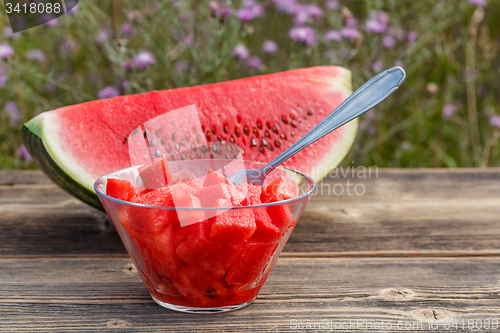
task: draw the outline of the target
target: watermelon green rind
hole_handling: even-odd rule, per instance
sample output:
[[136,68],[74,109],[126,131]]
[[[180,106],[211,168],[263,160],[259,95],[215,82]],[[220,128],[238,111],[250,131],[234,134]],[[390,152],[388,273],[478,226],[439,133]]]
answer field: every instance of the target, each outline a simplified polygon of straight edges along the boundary
[[22,132],[23,141],[27,149],[30,153],[36,166],[40,169],[55,183],[67,192],[72,195],[91,206],[104,211],[103,207],[94,190],[83,185],[66,173],[58,164],[57,157],[53,158],[49,153],[44,144],[43,140],[40,136],[40,129],[36,122],[30,122],[23,125]]

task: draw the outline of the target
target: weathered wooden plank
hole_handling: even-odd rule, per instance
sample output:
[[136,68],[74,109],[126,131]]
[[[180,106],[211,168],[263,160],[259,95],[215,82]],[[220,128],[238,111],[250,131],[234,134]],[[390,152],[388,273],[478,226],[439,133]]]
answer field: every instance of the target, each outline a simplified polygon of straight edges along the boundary
[[[334,258],[314,259],[280,258],[256,302],[248,308],[228,314],[207,316],[185,315],[166,310],[154,304],[135,271],[130,269],[131,262],[127,259],[0,259],[0,331],[93,331],[112,331],[118,328],[128,331],[211,331],[264,332],[290,331],[300,322],[320,322],[325,320],[324,325],[344,324],[352,320],[356,331],[396,331],[397,322],[423,326],[412,331],[436,331],[428,326],[435,318],[456,320],[467,324],[469,319],[500,320],[500,295],[498,258],[392,258],[350,259]],[[375,328],[382,322],[394,325],[392,330]]]
[[[500,204],[500,169],[453,170],[448,172],[437,170],[386,170],[380,169],[378,178],[362,179],[367,191],[364,196],[328,196],[324,193],[313,197],[291,237],[283,254],[302,256],[312,253],[335,256],[393,256],[424,255],[432,256],[461,254],[474,255],[492,255],[500,253]],[[50,183],[0,185],[0,256],[89,255],[102,255],[109,254],[126,256],[126,252],[109,222],[102,213],[81,203]],[[340,179],[331,179],[324,182],[323,187],[338,184]],[[340,181],[345,186],[345,179]]]
[[16,171],[4,170],[0,170],[0,185],[26,184],[48,184],[52,183],[49,178],[48,178],[40,171],[36,170]]

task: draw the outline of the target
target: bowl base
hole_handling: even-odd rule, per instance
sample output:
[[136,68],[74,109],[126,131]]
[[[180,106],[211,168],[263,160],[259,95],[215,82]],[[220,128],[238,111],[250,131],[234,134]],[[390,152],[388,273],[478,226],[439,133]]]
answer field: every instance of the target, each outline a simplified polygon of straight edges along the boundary
[[231,305],[220,307],[202,308],[181,306],[168,303],[159,300],[152,296],[152,298],[156,303],[165,308],[176,311],[180,312],[198,314],[208,314],[221,313],[233,311],[241,309],[251,304],[255,299],[255,298],[249,301],[235,305]]

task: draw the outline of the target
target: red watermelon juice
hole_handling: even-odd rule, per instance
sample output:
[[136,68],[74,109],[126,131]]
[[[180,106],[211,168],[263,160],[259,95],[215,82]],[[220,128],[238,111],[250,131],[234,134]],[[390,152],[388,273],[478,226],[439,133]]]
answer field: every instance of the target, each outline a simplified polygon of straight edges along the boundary
[[[308,201],[315,186],[314,181],[305,175],[287,168],[278,168],[268,176],[269,180],[265,187],[247,184],[234,185],[215,171],[210,171],[203,178],[196,177],[191,171],[199,161],[182,161],[166,163],[162,160],[157,160],[150,165],[124,169],[99,178],[94,185],[98,196],[116,228],[141,277],[145,283],[152,297],[158,304],[173,310],[196,313],[209,313],[231,311],[249,305],[257,296]],[[262,167],[261,163],[245,162],[248,168]]]

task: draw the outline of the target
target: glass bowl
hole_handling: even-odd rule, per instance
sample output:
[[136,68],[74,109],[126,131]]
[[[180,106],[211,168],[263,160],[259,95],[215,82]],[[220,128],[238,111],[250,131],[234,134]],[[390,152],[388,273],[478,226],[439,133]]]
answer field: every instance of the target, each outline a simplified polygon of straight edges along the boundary
[[[316,186],[313,180],[301,172],[279,166],[267,178],[264,187],[278,177],[283,176],[296,182],[299,186],[299,195],[291,199],[252,206],[232,207],[223,213],[235,216],[254,216],[257,227],[249,239],[238,239],[234,237],[210,238],[210,229],[214,222],[214,212],[218,208],[192,208],[151,206],[120,200],[106,195],[107,178],[125,179],[136,187],[140,187],[139,166],[120,170],[100,177],[95,183],[94,187],[99,198],[117,231],[154,301],[163,307],[173,310],[192,313],[210,313],[231,311],[242,308],[252,303],[269,275],[274,264],[282,250],[308,202]],[[203,162],[199,160],[168,162],[172,171],[199,169]],[[207,220],[183,226],[177,217],[179,213],[198,214],[206,214]],[[261,168],[264,163],[244,161],[245,168]],[[225,165],[228,160],[209,160],[210,166]],[[151,224],[153,228],[143,227]]]

